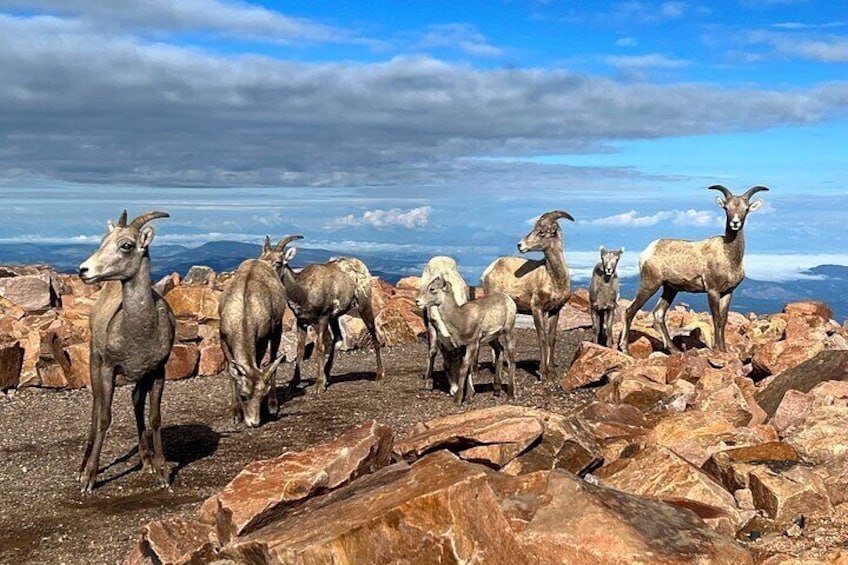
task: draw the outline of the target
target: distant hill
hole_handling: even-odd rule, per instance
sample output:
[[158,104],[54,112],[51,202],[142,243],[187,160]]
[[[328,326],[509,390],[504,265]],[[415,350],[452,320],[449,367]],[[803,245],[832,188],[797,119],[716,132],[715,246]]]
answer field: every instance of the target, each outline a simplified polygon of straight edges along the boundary
[[[802,273],[802,278],[777,282],[746,279],[734,294],[732,309],[743,312],[771,313],[780,311],[786,303],[801,300],[824,300],[833,309],[835,318],[841,321],[848,318],[848,267],[839,265],[820,265]],[[214,241],[195,247],[162,243],[157,243],[153,252],[153,278],[157,279],[175,271],[184,275],[192,265],[206,265],[219,272],[233,270],[245,259],[259,256],[261,245],[229,241]],[[18,243],[0,243],[0,264],[25,264],[46,263],[61,272],[75,273],[80,263],[98,247],[97,242],[66,244]],[[429,257],[420,254],[371,252],[352,254],[364,261],[373,274],[391,283],[411,274],[419,274]],[[325,249],[300,247],[294,265],[299,266],[326,261],[331,257],[342,253]],[[686,303],[698,310],[708,310],[706,296],[680,293],[675,303]],[[632,299],[638,287],[638,277],[628,277],[621,280],[622,296]],[[645,308],[651,308],[655,302],[655,297]],[[578,281],[574,284],[586,285],[586,281]]]

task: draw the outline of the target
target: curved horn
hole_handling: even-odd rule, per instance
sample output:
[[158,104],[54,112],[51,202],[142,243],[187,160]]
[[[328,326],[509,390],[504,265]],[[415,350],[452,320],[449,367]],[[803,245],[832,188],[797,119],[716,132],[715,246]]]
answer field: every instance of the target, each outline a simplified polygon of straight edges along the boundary
[[117,227],[126,227],[127,225],[127,211],[125,208],[122,212],[117,224]]
[[303,239],[305,237],[301,235],[290,235],[283,238],[279,241],[275,247],[275,251],[282,252],[289,243],[295,240]]
[[139,229],[148,222],[154,219],[161,218],[166,218],[170,217],[168,213],[164,212],[157,211],[153,211],[141,215],[132,220],[129,225],[134,228]]
[[571,221],[575,221],[572,215],[566,211],[558,210],[545,213],[542,217],[552,221],[556,221],[563,218],[567,219]]
[[762,191],[769,191],[768,187],[758,185],[751,188],[744,193],[742,197],[748,200],[756,193]]
[[731,191],[725,187],[721,185],[713,185],[707,188],[710,190],[716,190],[721,191],[726,199],[730,199],[733,195]]

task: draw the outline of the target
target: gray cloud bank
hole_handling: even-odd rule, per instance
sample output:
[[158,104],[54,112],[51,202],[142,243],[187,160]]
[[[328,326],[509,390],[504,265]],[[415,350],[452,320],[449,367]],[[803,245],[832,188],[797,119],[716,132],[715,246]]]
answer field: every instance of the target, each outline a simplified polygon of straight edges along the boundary
[[[173,37],[156,37],[156,26],[171,33],[199,26],[224,35],[293,41],[368,41],[352,31],[339,30],[263,10],[197,0],[191,6],[235,9],[235,13],[210,12],[197,21],[199,11],[167,9],[164,2],[147,3],[153,11],[126,16],[131,10],[94,9],[87,2],[36,2],[46,8],[70,7],[70,14],[42,15],[0,15],[0,179],[5,183],[31,178],[84,183],[120,183],[166,186],[396,186],[437,183],[475,174],[480,182],[501,172],[521,173],[525,182],[568,181],[590,176],[585,169],[494,160],[490,157],[519,157],[604,151],[606,143],[616,140],[755,130],[778,126],[812,124],[844,115],[848,104],[848,82],[832,82],[798,90],[730,89],[710,84],[659,84],[620,82],[605,77],[531,68],[487,69],[425,57],[396,57],[378,62],[300,63],[268,56],[223,54],[180,45]],[[0,7],[22,8],[22,2],[0,2]],[[627,178],[634,172],[623,170],[613,173]],[[72,9],[86,10],[86,18]]]

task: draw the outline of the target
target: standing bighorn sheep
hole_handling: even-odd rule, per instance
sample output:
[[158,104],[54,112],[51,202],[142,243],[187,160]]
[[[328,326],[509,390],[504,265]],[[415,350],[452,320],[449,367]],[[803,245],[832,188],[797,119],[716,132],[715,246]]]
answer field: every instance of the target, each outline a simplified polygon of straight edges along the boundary
[[[282,319],[286,305],[285,289],[276,271],[269,263],[259,259],[249,259],[241,263],[221,297],[219,306],[221,346],[227,360],[232,381],[232,417],[235,424],[243,420],[250,428],[260,425],[262,401],[266,398],[269,412],[273,417],[278,413],[275,373],[284,356],[277,357],[283,332]],[[270,239],[266,237],[262,257],[273,252]],[[260,369],[266,350],[270,352],[269,366]]]
[[573,217],[566,211],[552,211],[541,215],[530,232],[518,244],[518,250],[522,253],[541,250],[544,254],[543,260],[532,260],[519,257],[501,257],[488,266],[481,279],[486,295],[495,292],[504,292],[514,300],[519,313],[532,314],[541,353],[540,373],[543,378],[552,379],[556,377],[554,357],[557,325],[560,311],[571,295],[571,283],[563,252],[562,231],[557,220],[564,218],[574,222]]
[[[315,355],[318,360],[316,393],[324,393],[333,365],[336,344],[342,340],[339,318],[356,306],[373,340],[377,362],[376,381],[385,377],[379,340],[377,335],[371,299],[372,278],[365,264],[358,259],[345,257],[332,259],[324,264],[309,265],[297,273],[292,270],[290,263],[297,253],[297,248],[284,249],[289,242],[304,237],[299,235],[292,235],[282,239],[273,251],[263,254],[262,259],[272,264],[280,277],[285,288],[287,301],[296,318],[298,334],[297,357],[291,387],[297,387],[301,378],[301,367],[305,349],[307,329],[312,324],[316,332]],[[332,333],[332,339],[326,364],[321,368],[327,346],[326,337],[328,326]]]
[[[455,394],[459,384],[458,374],[460,358],[463,354],[462,347],[455,343],[444,325],[437,307],[431,306],[424,310],[428,339],[428,366],[423,378],[431,381],[437,352],[441,353],[445,372],[448,378],[450,389],[450,394]],[[468,287],[458,270],[457,263],[453,258],[445,256],[437,256],[430,259],[426,265],[421,276],[422,285],[439,276],[449,283],[457,305],[462,305],[468,301]]]
[[613,347],[613,326],[619,295],[619,279],[616,271],[618,263],[624,251],[624,247],[615,251],[608,251],[602,246],[600,250],[601,261],[595,265],[589,288],[590,309],[592,318],[593,332],[593,339],[597,344],[609,347]]
[[[79,482],[82,493],[90,492],[94,486],[104,439],[111,422],[111,409],[116,374],[120,373],[130,382],[135,383],[132,395],[139,440],[139,454],[144,467],[157,475],[160,485],[167,487],[169,483],[161,437],[161,400],[165,379],[165,365],[170,354],[175,334],[175,321],[171,308],[161,295],[151,287],[149,247],[154,238],[154,229],[144,225],[152,219],[170,217],[166,212],[148,212],[127,223],[127,213],[124,209],[117,224],[111,224],[97,251],[79,266],[79,276],[87,285],[106,281],[90,313],[91,342],[90,363],[90,377],[93,396],[91,426],[82,463],[79,472]],[[149,430],[145,430],[145,401],[150,396]],[[153,454],[148,443],[152,436]]]
[[515,397],[515,381],[514,338],[512,334],[514,327],[517,308],[514,301],[505,293],[495,292],[484,297],[469,301],[462,305],[458,305],[454,297],[451,283],[438,276],[420,289],[416,302],[420,308],[436,308],[453,343],[466,348],[459,371],[458,387],[454,394],[456,403],[461,404],[467,388],[468,401],[472,401],[474,394],[473,382],[476,378],[479,346],[488,343],[492,346],[495,372],[494,385],[495,396],[500,396],[503,359],[501,354],[505,354],[507,364],[510,372],[507,393],[510,398]]
[[713,185],[708,189],[720,191],[724,197],[717,197],[716,202],[726,213],[725,234],[698,241],[674,239],[659,239],[654,241],[639,255],[640,287],[635,298],[626,311],[624,327],[619,342],[622,351],[628,352],[629,330],[633,317],[651,296],[662,286],[663,292],[653,312],[653,327],[662,334],[664,348],[676,349],[669,335],[665,320],[667,310],[679,291],[707,294],[714,327],[714,347],[720,351],[726,351],[724,332],[733,291],[744,279],[743,257],[745,248],[743,227],[748,213],[757,209],[762,205],[762,200],[751,202],[751,197],[757,192],[770,190],[763,186],[754,186],[741,195],[733,195],[725,186]]

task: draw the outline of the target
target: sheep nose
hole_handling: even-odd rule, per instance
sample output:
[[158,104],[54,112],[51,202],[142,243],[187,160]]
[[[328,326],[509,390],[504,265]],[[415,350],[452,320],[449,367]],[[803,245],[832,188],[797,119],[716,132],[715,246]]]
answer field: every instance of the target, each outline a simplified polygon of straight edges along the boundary
[[79,275],[80,277],[84,277],[89,271],[89,268],[83,265],[82,264],[79,268]]

